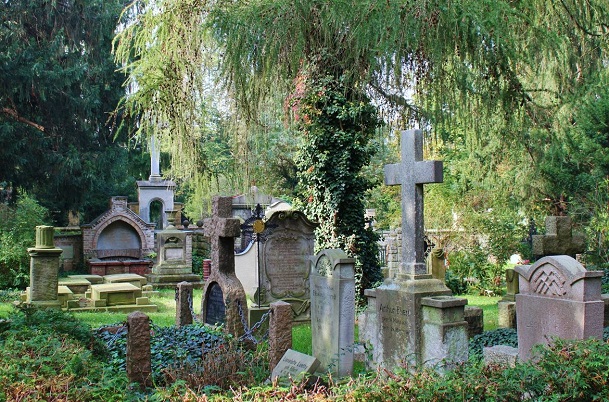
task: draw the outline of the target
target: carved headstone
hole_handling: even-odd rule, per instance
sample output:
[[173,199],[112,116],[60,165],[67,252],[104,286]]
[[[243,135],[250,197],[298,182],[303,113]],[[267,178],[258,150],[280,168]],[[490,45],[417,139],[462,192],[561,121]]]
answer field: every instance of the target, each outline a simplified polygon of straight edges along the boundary
[[235,275],[234,238],[240,236],[240,220],[231,217],[232,203],[231,197],[215,197],[212,201],[212,218],[206,219],[204,226],[206,235],[211,239],[211,272],[203,290],[202,307],[203,322],[217,321],[214,323],[223,323],[226,331],[238,337],[245,332],[241,320],[241,314],[247,315],[247,304],[242,284]]
[[347,376],[352,374],[354,355],[355,299],[354,258],[349,258],[342,250],[335,249],[331,250],[323,250],[316,256],[310,278],[311,294],[311,323],[313,355],[321,362],[320,371],[329,372],[339,376]]
[[543,258],[532,265],[516,266],[515,270],[520,276],[520,293],[516,295],[519,358],[524,361],[531,357],[531,348],[537,344],[547,344],[553,336],[565,339],[585,339],[591,337],[602,339],[604,303],[601,299],[601,283],[602,271],[588,271],[578,262],[570,256],[562,255]]
[[[314,232],[317,225],[307,219],[303,213],[299,211],[288,210],[273,213],[266,222],[267,227],[272,227],[265,236],[265,241],[260,243],[256,242],[242,254],[236,256],[238,263],[236,269],[238,278],[242,281],[246,292],[253,300],[257,301],[260,295],[261,306],[267,306],[274,301],[283,300],[289,302],[292,306],[295,321],[308,321],[310,317],[309,305],[310,301],[309,278],[311,267],[311,259],[314,254],[315,237]],[[260,272],[260,289],[258,289],[258,278],[256,270],[256,263]]]

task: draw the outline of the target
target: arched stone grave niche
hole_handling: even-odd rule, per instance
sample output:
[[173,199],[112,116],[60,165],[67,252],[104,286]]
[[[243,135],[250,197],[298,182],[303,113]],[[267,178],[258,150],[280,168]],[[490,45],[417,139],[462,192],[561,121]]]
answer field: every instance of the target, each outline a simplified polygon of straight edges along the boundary
[[127,206],[127,197],[112,197],[110,209],[87,225],[81,226],[83,237],[83,253],[91,274],[100,275],[127,273],[133,273],[144,275],[149,273],[152,262],[147,257],[154,249],[154,225],[147,223]]
[[310,276],[312,348],[313,355],[321,361],[320,370],[342,376],[351,375],[353,367],[355,312],[355,288],[354,269],[355,259],[348,257],[343,250],[335,249],[321,251],[314,259],[312,272]]
[[211,325],[224,324],[226,317],[226,311],[222,289],[217,282],[211,283],[205,296],[204,304],[205,312],[205,323]]
[[516,295],[517,326],[519,347],[519,356],[521,360],[528,360],[531,356],[531,348],[537,344],[547,344],[554,337],[565,339],[584,339],[592,337],[602,339],[604,306],[601,296],[601,271],[587,271],[584,266],[569,255],[544,257],[532,265],[515,266],[515,270],[520,275],[519,286],[520,293]]

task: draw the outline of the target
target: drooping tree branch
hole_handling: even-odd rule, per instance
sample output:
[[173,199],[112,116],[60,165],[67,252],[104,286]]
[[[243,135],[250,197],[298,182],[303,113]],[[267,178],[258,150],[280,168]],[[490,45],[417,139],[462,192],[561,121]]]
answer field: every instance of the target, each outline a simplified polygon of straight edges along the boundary
[[22,123],[26,124],[42,132],[45,132],[45,127],[32,121],[20,116],[16,110],[11,108],[3,107],[2,109],[2,113],[9,116],[15,120]]

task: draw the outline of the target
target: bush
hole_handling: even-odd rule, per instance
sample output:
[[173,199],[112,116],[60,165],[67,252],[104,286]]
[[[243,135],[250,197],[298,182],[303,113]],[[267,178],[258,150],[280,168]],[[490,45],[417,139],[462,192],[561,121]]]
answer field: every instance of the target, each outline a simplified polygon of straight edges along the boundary
[[499,345],[504,345],[514,347],[518,347],[518,343],[517,330],[510,328],[499,328],[491,331],[486,331],[481,334],[476,335],[469,341],[469,352],[470,358],[477,360],[482,358],[483,348]]
[[[203,348],[211,350],[229,341],[224,333],[210,326],[196,324],[179,327],[172,326],[166,327],[151,326],[151,358],[153,379],[159,383],[165,383],[165,371],[186,365],[192,366],[201,360]],[[103,326],[95,331],[95,335],[108,347],[110,356],[109,363],[118,371],[126,371],[126,346],[127,330],[123,324]]]
[[89,328],[66,313],[56,310],[38,310],[33,308],[26,311],[16,311],[11,317],[9,328],[0,334],[0,400],[21,400],[36,401],[59,400],[84,401],[120,401],[128,399],[128,383],[125,373],[112,373],[104,362],[103,345],[96,343]]
[[0,289],[13,288],[23,288],[29,284],[29,257],[26,249],[35,245],[35,226],[44,224],[48,218],[48,211],[26,194],[21,194],[14,208],[0,203]]

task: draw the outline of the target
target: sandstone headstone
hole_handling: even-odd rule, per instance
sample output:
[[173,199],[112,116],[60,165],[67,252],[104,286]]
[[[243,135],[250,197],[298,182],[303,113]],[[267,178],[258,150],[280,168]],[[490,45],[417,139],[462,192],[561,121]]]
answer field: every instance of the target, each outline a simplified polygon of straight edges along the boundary
[[314,261],[310,279],[311,297],[311,314],[312,348],[313,354],[321,363],[319,370],[332,373],[339,376],[347,376],[352,374],[354,355],[355,299],[354,259],[347,256],[341,249],[322,250],[316,257]]
[[192,272],[192,232],[176,229],[174,225],[170,225],[165,229],[156,233],[158,251],[157,262],[153,267],[152,274],[147,275],[148,280],[156,287],[175,288],[179,282],[189,282],[198,287],[202,286],[201,278]]
[[545,221],[546,231],[546,235],[532,235],[532,243],[533,255],[539,258],[544,256],[557,255],[568,255],[575,258],[576,254],[581,253],[585,250],[585,243],[583,235],[578,233],[573,233],[571,218],[567,216],[548,216]]
[[[242,285],[235,274],[234,243],[234,238],[240,236],[240,220],[231,217],[232,203],[231,197],[216,197],[212,199],[212,218],[206,219],[204,224],[206,236],[211,239],[211,272],[203,290],[202,309],[203,321],[207,323],[211,320],[217,322],[222,320],[222,316],[225,330],[236,337],[240,336],[245,332],[241,319],[241,314],[247,315],[247,304],[245,294]],[[224,314],[219,313],[222,304],[224,308]]]
[[[236,256],[236,269],[237,277],[242,281],[245,290],[251,299],[257,302],[260,291],[261,306],[266,306],[275,301],[281,300],[288,301],[293,307],[295,321],[308,321],[310,317],[309,305],[310,301],[309,277],[311,269],[311,260],[314,254],[315,237],[314,232],[317,225],[307,219],[301,211],[288,210],[273,213],[266,222],[266,226],[272,228],[265,233],[266,241],[259,243],[255,242],[242,253]],[[261,289],[258,288],[257,264],[260,271],[260,281]]]
[[516,295],[517,324],[519,357],[523,362],[531,358],[531,348],[537,344],[547,344],[553,336],[565,339],[584,339],[592,337],[602,339],[604,303],[601,299],[601,271],[588,271],[578,262],[570,256],[562,255],[542,258],[533,265],[516,266],[515,270],[520,276],[520,293]]
[[429,258],[431,269],[432,278],[440,280],[444,282],[446,275],[445,254],[443,248],[434,248],[431,252],[428,258]]
[[289,349],[284,355],[273,370],[271,374],[271,380],[273,381],[278,378],[283,378],[287,379],[290,378],[295,379],[304,374],[313,374],[319,366],[320,362],[314,357]]

